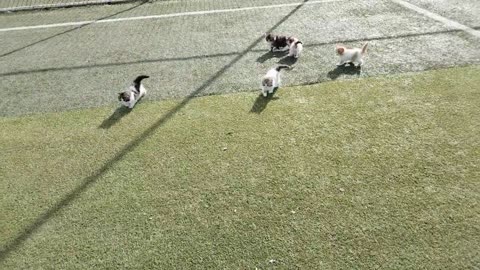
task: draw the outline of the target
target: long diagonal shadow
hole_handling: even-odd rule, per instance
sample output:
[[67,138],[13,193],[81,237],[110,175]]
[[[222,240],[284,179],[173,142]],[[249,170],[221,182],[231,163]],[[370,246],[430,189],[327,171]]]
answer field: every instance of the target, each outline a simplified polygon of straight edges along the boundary
[[146,3],[147,3],[146,0],[145,0],[140,3],[139,4],[132,7],[128,8],[107,16],[99,18],[91,22],[83,24],[79,26],[64,31],[53,35],[42,39],[24,46],[13,50],[6,53],[1,54],[0,57],[4,57],[15,53],[31,47],[41,43],[55,38],[62,35],[78,30],[84,27],[92,24],[97,21],[107,19],[112,17],[129,11],[137,8]]
[[229,53],[222,53],[206,55],[201,55],[185,57],[175,57],[171,58],[151,59],[139,60],[124,62],[110,63],[96,64],[86,65],[82,65],[67,67],[58,67],[46,68],[31,70],[25,70],[15,71],[4,73],[0,73],[0,77],[18,75],[36,73],[54,72],[57,71],[76,70],[96,68],[110,67],[131,65],[140,64],[157,63],[168,62],[185,61],[199,59],[204,59],[222,57],[234,56],[239,54],[239,52],[231,52]]
[[[151,59],[139,60],[124,62],[110,63],[106,63],[65,67],[55,67],[38,69],[13,71],[4,73],[0,73],[0,77],[14,76],[17,75],[64,71],[65,71],[95,68],[111,67],[129,65],[152,63],[172,62],[179,61],[185,61],[197,59],[204,59],[211,58],[232,56],[241,54],[241,52],[231,52],[227,53],[222,53],[206,55],[201,55],[185,57],[177,57],[169,58]],[[350,39],[308,44],[304,44],[306,48],[318,47],[340,43],[347,43],[384,40],[403,38],[416,37],[457,32],[461,32],[463,30],[452,29],[448,29],[450,30],[435,31],[419,33],[408,33],[406,34],[367,38],[355,39]],[[276,55],[270,53],[266,53],[258,58],[257,61],[262,62],[273,56],[283,55],[283,52]],[[251,50],[251,52],[264,52],[264,49],[257,49],[255,50]]]
[[[82,193],[91,186],[113,166],[120,161],[129,153],[141,144],[145,140],[151,136],[154,132],[171,118],[188,103],[194,97],[204,90],[221,76],[259,43],[264,39],[260,37],[253,42],[253,43],[227,64],[219,70],[212,76],[171,110],[165,114],[141,134],[134,139],[129,143],[113,157],[109,160],[99,169],[94,173],[84,179],[80,185],[75,188],[52,206],[51,208],[39,216],[32,224],[27,227],[9,243],[0,250],[0,261],[3,261],[11,252],[15,250],[27,239],[35,233],[49,220],[65,207],[72,203]],[[305,0],[297,6],[289,13],[267,31],[272,32],[302,7],[309,0]]]

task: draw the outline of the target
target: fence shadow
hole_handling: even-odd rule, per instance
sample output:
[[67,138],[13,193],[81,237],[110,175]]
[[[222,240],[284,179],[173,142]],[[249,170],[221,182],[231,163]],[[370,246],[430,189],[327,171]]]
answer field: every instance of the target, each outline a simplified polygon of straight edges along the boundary
[[[136,148],[153,134],[158,128],[162,126],[195,97],[220,77],[230,68],[235,64],[257,45],[263,38],[263,36],[258,38],[249,46],[237,56],[214,74],[200,86],[182,100],[179,104],[163,115],[153,124],[123,147],[117,154],[110,159],[96,171],[89,176],[80,181],[80,184],[59,200],[49,209],[39,216],[9,243],[5,244],[0,252],[0,262],[4,260],[11,252],[17,249],[30,237],[34,234],[48,221],[57,215],[59,211],[63,210],[67,206],[68,206],[107,172],[113,166],[124,158],[125,156]],[[293,9],[284,17],[269,29],[267,32],[272,32],[308,2],[310,0],[305,0]]]
[[[230,52],[228,53],[222,53],[206,55],[201,55],[185,57],[162,58],[156,59],[148,59],[124,62],[83,65],[81,65],[66,67],[54,67],[38,69],[23,70],[0,73],[0,77],[49,72],[53,72],[85,69],[109,67],[140,64],[145,63],[157,63],[181,61],[186,61],[196,59],[204,59],[220,57],[235,56],[239,55],[241,52]],[[309,48],[322,47],[320,46],[333,45],[339,43],[348,43],[369,41],[373,41],[414,37],[424,36],[457,32],[462,31],[456,29],[452,30],[438,31],[419,33],[407,34],[401,35],[369,38],[353,39],[348,39],[339,41],[323,42],[304,45],[304,47]],[[285,61],[292,61],[280,57],[285,55],[284,53],[278,52],[273,53],[269,51],[257,58],[257,61],[262,63],[272,58],[281,58],[278,63]],[[265,50],[256,49],[249,52],[264,52]]]

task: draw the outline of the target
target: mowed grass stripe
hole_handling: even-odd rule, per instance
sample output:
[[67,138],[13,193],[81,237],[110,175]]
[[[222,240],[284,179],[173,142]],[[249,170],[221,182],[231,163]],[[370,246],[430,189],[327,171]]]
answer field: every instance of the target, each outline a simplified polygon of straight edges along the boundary
[[[390,268],[467,269],[478,263],[479,182],[480,136],[478,111],[480,67],[469,67],[329,83],[280,89],[274,98],[267,102],[256,93],[244,93],[196,98],[117,163],[70,204],[62,209],[0,263],[2,269],[44,268],[55,265],[62,269],[127,268],[189,269],[194,268],[264,268],[275,266],[284,269]],[[1,118],[1,190],[5,192],[0,201],[0,242],[3,248],[34,220],[77,186],[159,118],[177,105],[177,100],[156,103],[144,102],[105,129],[99,128],[112,114],[112,107],[12,118]]]

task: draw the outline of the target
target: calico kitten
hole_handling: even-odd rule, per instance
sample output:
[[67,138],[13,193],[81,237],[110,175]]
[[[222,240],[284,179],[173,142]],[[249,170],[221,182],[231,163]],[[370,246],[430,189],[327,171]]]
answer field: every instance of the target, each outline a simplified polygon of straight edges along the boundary
[[265,39],[267,43],[268,43],[270,47],[270,51],[273,52],[278,51],[282,51],[288,46],[287,42],[287,38],[286,36],[282,36],[274,35],[270,33],[265,33]]
[[303,44],[301,41],[294,37],[290,37],[287,39],[287,43],[289,47],[289,52],[288,56],[291,57],[298,58],[303,50]]
[[[335,49],[337,53],[340,57],[340,61],[337,65],[337,66],[341,66],[347,63],[351,63],[355,65],[356,67],[360,67],[362,66],[364,62],[362,58],[366,52],[368,43],[366,43],[361,47],[363,48],[348,48],[342,45],[336,45],[336,49]],[[356,66],[355,63],[359,63]]]
[[134,80],[132,84],[126,91],[118,93],[118,99],[121,103],[123,105],[131,109],[135,106],[136,103],[146,94],[146,90],[141,82],[144,78],[149,78],[149,76],[144,75],[140,75]]
[[275,68],[270,69],[267,73],[262,79],[261,84],[261,92],[264,97],[267,97],[267,95],[273,93],[274,89],[278,88],[280,85],[281,81],[280,77],[280,73],[281,69],[288,69],[291,67],[287,65],[280,65]]

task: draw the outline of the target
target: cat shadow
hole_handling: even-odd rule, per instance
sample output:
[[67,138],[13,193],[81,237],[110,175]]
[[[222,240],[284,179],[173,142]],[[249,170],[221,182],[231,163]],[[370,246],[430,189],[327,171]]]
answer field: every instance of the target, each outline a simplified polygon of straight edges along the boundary
[[298,60],[299,59],[291,56],[287,56],[283,58],[278,61],[278,64],[282,64],[291,66],[295,64]]
[[124,106],[120,106],[106,119],[103,121],[99,127],[99,128],[104,129],[108,129],[110,128],[114,125],[122,118],[126,115],[128,114],[133,110],[129,108]]
[[255,113],[260,114],[267,106],[269,102],[280,99],[279,98],[279,97],[274,96],[275,93],[278,88],[275,88],[273,93],[267,95],[269,96],[265,97],[261,94],[257,97],[250,111],[250,113]]
[[328,72],[327,76],[331,79],[334,80],[336,79],[343,74],[348,75],[360,75],[361,71],[361,67],[357,67],[353,64],[351,63],[340,66],[338,66],[334,69]]
[[268,60],[272,58],[279,58],[283,56],[289,52],[287,51],[279,51],[271,52],[273,51],[269,51],[262,55],[263,56],[258,57],[256,61],[259,63],[263,63]]

